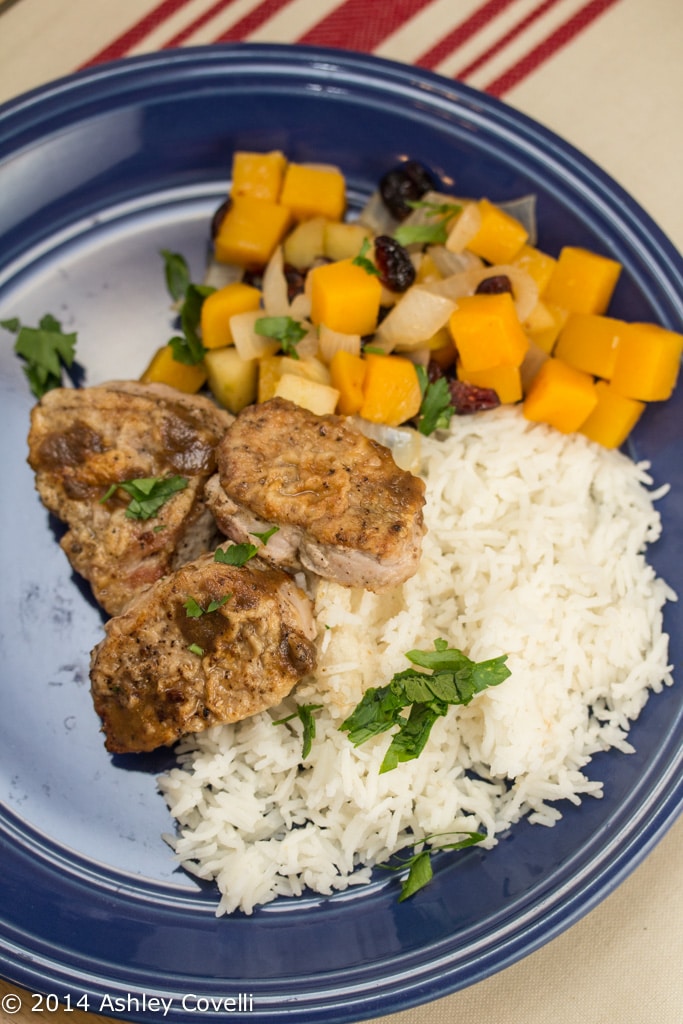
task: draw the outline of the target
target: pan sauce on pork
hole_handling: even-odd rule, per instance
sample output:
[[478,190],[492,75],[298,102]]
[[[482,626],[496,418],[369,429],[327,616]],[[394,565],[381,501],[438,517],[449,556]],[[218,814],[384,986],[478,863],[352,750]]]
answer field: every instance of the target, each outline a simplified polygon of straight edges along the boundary
[[[109,614],[119,613],[134,595],[170,571],[209,548],[215,540],[215,525],[204,501],[204,485],[215,469],[215,448],[233,418],[202,396],[186,395],[164,385],[122,381],[81,389],[57,389],[49,391],[32,410],[28,461],[35,472],[37,489],[45,506],[69,527],[60,542],[74,570],[90,582],[95,598]],[[101,501],[111,484],[143,478],[175,476],[184,477],[187,486],[172,495],[151,519],[134,519],[126,515],[128,496],[120,490],[107,501]]]
[[91,688],[96,711],[101,718],[107,750],[117,753],[147,751],[172,743],[185,733],[197,732],[217,724],[237,721],[280,703],[298,681],[315,667],[315,629],[310,601],[287,574],[254,558],[240,568],[216,562],[210,553],[186,565],[152,585],[131,603],[124,613],[108,620],[105,639],[93,650],[91,662]]
[[305,569],[344,585],[378,591],[404,582],[417,571],[424,529],[423,512],[425,486],[422,480],[397,466],[389,450],[351,427],[343,417],[332,415],[318,416],[283,399],[276,398],[242,411],[217,447],[218,473],[207,483],[206,500],[221,530],[238,543],[249,539],[249,535],[277,525],[278,529],[260,554],[273,563],[292,570]]

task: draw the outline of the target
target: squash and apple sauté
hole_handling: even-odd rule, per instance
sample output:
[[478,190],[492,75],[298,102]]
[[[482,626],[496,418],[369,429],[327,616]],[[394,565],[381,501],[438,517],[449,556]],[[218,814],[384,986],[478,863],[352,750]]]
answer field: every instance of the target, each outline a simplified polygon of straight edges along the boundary
[[667,400],[676,386],[683,347],[683,335],[651,323],[629,323],[610,315],[610,304],[623,268],[610,256],[568,244],[555,256],[538,248],[531,202],[510,203],[444,194],[434,176],[417,161],[409,160],[386,172],[364,210],[354,219],[347,216],[346,180],[337,166],[292,162],[281,152],[234,152],[230,193],[212,221],[213,256],[204,282],[194,285],[180,255],[165,252],[167,282],[175,272],[174,296],[182,333],[157,351],[141,379],[163,381],[190,393],[206,386],[231,413],[279,394],[313,411],[355,415],[384,426],[414,425],[426,433],[447,425],[451,416],[516,403],[525,417],[567,433],[576,431],[609,448],[621,446],[649,403]]

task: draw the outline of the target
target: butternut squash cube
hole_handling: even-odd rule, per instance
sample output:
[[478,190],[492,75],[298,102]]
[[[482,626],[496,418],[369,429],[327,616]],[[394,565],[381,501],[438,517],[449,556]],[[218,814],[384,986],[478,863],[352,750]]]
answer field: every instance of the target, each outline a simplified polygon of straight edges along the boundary
[[290,162],[285,173],[280,199],[280,203],[289,209],[296,220],[304,220],[311,217],[322,216],[332,221],[341,221],[346,210],[346,189],[344,176],[337,170],[307,166]]
[[499,294],[481,294],[460,298],[449,320],[449,327],[464,371],[478,371],[501,365],[519,366],[523,360],[529,345],[529,341],[519,321],[512,296],[508,292]]
[[608,381],[597,381],[595,387],[598,403],[579,429],[580,433],[608,448],[616,448],[622,445],[646,408],[646,403],[620,395]]
[[257,399],[258,359],[243,360],[234,346],[208,351],[205,357],[208,387],[217,401],[230,412],[235,415]]
[[503,404],[514,404],[522,399],[522,386],[520,368],[516,366],[500,365],[483,370],[475,371],[464,371],[459,363],[456,370],[458,379],[462,380],[479,387],[492,389],[497,394],[499,401]]
[[272,201],[245,196],[238,196],[233,199],[227,212],[221,223],[214,243],[216,259],[220,262],[233,263],[243,266],[264,266],[269,260],[286,233],[291,223],[291,214],[289,209]]
[[582,248],[569,246],[562,249],[551,276],[541,297],[546,300],[572,312],[602,314],[606,312],[622,268],[617,261]]
[[628,325],[620,340],[612,380],[613,388],[624,396],[644,401],[659,401],[669,399],[677,382],[683,348],[683,335],[654,324],[634,323]]
[[528,273],[536,283],[539,290],[539,294],[543,292],[549,281],[557,262],[555,258],[535,247],[525,243],[515,257],[510,261],[512,265],[518,267]]
[[339,349],[335,353],[330,363],[331,385],[339,391],[337,410],[341,415],[353,415],[359,412],[363,403],[364,397],[363,387],[366,373],[366,362],[360,355],[356,355],[343,349]]
[[369,273],[349,259],[313,267],[308,276],[311,302],[311,320],[316,325],[323,323],[333,330],[344,333],[365,335],[374,331],[378,318],[382,288],[378,277]]
[[233,156],[231,194],[233,198],[237,196],[249,196],[253,198],[277,202],[281,189],[287,162],[285,155],[278,150],[265,153],[246,151],[236,151]]
[[592,376],[574,368],[554,357],[549,357],[541,366],[531,384],[522,406],[523,415],[530,421],[546,423],[563,433],[570,433],[579,429],[597,405],[598,398]]
[[180,391],[191,394],[198,392],[206,382],[207,372],[203,362],[192,365],[188,365],[175,360],[171,344],[166,344],[158,349],[140,378],[143,383],[162,383],[175,388]]
[[477,203],[480,216],[478,229],[465,245],[467,249],[493,264],[505,264],[511,262],[528,239],[528,232],[522,224],[504,210],[484,198]]
[[361,417],[371,422],[384,424],[390,426],[398,426],[418,414],[422,401],[422,393],[415,365],[406,357],[391,355],[381,355],[372,353],[365,356],[366,369],[363,390],[363,403],[358,413]]
[[620,341],[627,327],[626,323],[617,319],[595,314],[570,313],[557,341],[554,354],[576,368],[604,379],[610,380],[614,371]]
[[235,314],[259,309],[261,294],[259,289],[242,282],[234,282],[217,290],[206,297],[202,305],[200,321],[203,345],[208,349],[216,349],[234,344],[230,322],[230,318]]

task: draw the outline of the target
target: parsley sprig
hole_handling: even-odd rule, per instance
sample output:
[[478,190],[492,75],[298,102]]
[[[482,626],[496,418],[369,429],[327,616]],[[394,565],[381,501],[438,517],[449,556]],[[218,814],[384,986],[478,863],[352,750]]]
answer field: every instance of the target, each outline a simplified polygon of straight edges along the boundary
[[273,721],[273,725],[279,725],[287,723],[298,718],[301,722],[303,727],[302,742],[302,760],[304,760],[309,756],[312,746],[312,742],[316,734],[316,726],[313,713],[321,709],[324,705],[308,704],[304,704],[298,706],[295,712],[283,718]]
[[212,600],[205,608],[201,606],[195,598],[191,596],[182,604],[186,612],[186,616],[190,618],[198,618],[202,616],[216,611],[226,603],[232,595],[227,594],[216,600]]
[[417,424],[418,431],[426,436],[431,434],[438,429],[447,429],[451,419],[455,413],[455,409],[452,403],[448,382],[444,376],[433,382],[429,381],[427,372],[423,366],[416,366],[419,381],[422,394],[422,401],[418,415]]
[[426,244],[444,244],[448,236],[450,221],[463,209],[459,204],[450,202],[440,203],[428,200],[408,201],[409,206],[413,209],[423,209],[427,216],[431,218],[429,222],[418,224],[405,223],[399,226],[394,232],[394,238],[401,244],[405,246],[415,243]]
[[[217,548],[214,555],[214,561],[218,563],[241,567],[258,553],[258,546],[247,542],[232,544],[226,548]],[[251,535],[256,537],[265,546],[271,536],[280,530],[278,526],[274,526],[263,532],[251,531]]]
[[126,516],[133,519],[146,520],[155,517],[162,506],[176,493],[183,490],[187,487],[188,481],[187,477],[177,476],[140,478],[113,483],[99,501],[104,504],[120,489],[127,493],[131,498],[126,510]]
[[352,264],[360,267],[366,271],[370,276],[380,276],[380,272],[377,267],[367,255],[371,247],[370,240],[366,236],[358,253],[352,260]]
[[23,368],[33,395],[39,399],[47,392],[62,385],[62,373],[64,368],[70,369],[74,364],[77,333],[64,333],[60,321],[50,314],[46,314],[40,319],[38,327],[23,326],[18,318],[11,318],[0,322],[0,326],[12,333],[17,335],[14,347],[15,354],[25,361]]
[[289,316],[270,316],[258,318],[255,322],[254,329],[257,334],[274,339],[279,343],[282,351],[294,359],[300,358],[297,348],[298,344],[307,333],[307,329],[298,321]]
[[[425,747],[435,720],[447,713],[449,706],[469,704],[473,697],[491,686],[499,685],[511,674],[506,665],[507,655],[477,663],[472,661],[460,650],[449,647],[446,641],[440,638],[434,641],[434,651],[411,650],[405,655],[411,663],[431,671],[424,672],[411,668],[395,674],[386,686],[369,688],[354,710],[339,727],[347,732],[353,745],[358,746],[370,738],[398,726],[380,767],[380,773],[392,770],[400,763],[417,758]],[[409,707],[408,718],[400,713]]]
[[196,365],[202,361],[206,352],[199,333],[202,306],[205,298],[216,289],[211,286],[192,283],[186,260],[183,255],[162,249],[161,254],[164,261],[164,270],[167,289],[172,298],[178,305],[181,329],[182,333],[174,336],[169,340],[175,360],[186,365]]
[[[414,851],[419,846],[423,848],[407,857],[401,857],[399,852],[393,856],[396,863],[389,862],[378,866],[386,870],[402,871],[408,868],[408,874],[402,885],[399,897],[399,903],[410,897],[429,883],[434,875],[431,860],[433,854],[440,851],[455,850],[461,850],[479,843],[486,838],[485,834],[477,832],[464,833],[465,838],[451,843],[446,843],[435,846],[431,845],[433,840],[443,835],[449,835],[454,833],[440,833],[425,837],[413,846]],[[423,845],[429,843],[429,848]]]

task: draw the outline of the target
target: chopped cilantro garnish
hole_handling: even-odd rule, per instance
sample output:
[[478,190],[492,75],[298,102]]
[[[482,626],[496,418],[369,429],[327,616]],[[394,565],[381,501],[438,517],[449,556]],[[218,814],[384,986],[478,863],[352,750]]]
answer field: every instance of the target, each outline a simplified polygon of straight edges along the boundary
[[18,318],[14,318],[0,322],[0,326],[17,335],[14,350],[17,355],[25,361],[24,369],[31,391],[38,400],[47,392],[62,385],[62,371],[64,367],[71,368],[74,362],[77,333],[64,333],[61,324],[52,314],[47,314],[40,319],[38,328],[23,326]]
[[296,359],[300,358],[296,347],[307,332],[306,328],[298,321],[288,316],[270,316],[257,319],[254,326],[254,330],[258,334],[278,341],[283,352],[291,357]]
[[[411,669],[396,673],[386,686],[369,688],[350,716],[341,724],[340,729],[348,732],[350,741],[357,747],[371,737],[398,726],[380,767],[381,773],[394,769],[399,763],[417,758],[424,748],[435,720],[446,714],[450,705],[466,705],[478,694],[490,686],[500,685],[510,674],[505,655],[476,664],[458,649],[449,648],[446,640],[438,639],[434,641],[434,651],[410,650],[405,657],[414,664],[432,671],[427,673]],[[408,706],[410,710],[407,718],[400,713]]]
[[178,301],[182,300],[191,282],[189,270],[186,260],[182,255],[168,250],[161,250],[161,255],[164,260],[164,270],[167,289],[173,300]]
[[315,721],[313,717],[313,712],[321,709],[323,705],[306,704],[298,706],[297,711],[283,718],[273,722],[273,726],[283,724],[297,718],[302,722],[303,728],[302,757],[303,761],[309,756],[312,746],[312,742],[315,737],[316,733]]
[[259,539],[263,545],[267,544],[267,543],[271,536],[272,536],[279,531],[279,527],[275,525],[263,532],[250,531],[251,535]]
[[446,378],[440,377],[436,381],[430,382],[425,368],[421,366],[416,367],[422,393],[422,401],[418,415],[417,428],[424,435],[429,435],[438,429],[446,429],[455,413],[455,409],[452,403],[450,391]]
[[179,303],[180,323],[182,334],[174,336],[169,340],[175,360],[186,365],[195,365],[202,361],[206,351],[199,334],[201,310],[205,298],[216,289],[210,286],[191,283],[188,265],[182,255],[162,249],[161,254],[164,260],[165,278],[168,290],[174,301]]
[[204,653],[204,649],[199,645],[194,643],[189,645],[188,646],[188,650],[192,653],[196,655],[201,657]]
[[363,241],[359,253],[352,260],[352,264],[360,267],[371,275],[379,276],[380,272],[373,262],[366,256],[370,248],[370,240],[366,237]]
[[[402,858],[399,854],[395,855],[396,864],[387,863],[379,866],[387,870],[399,871],[409,868],[407,877],[403,883],[399,897],[399,902],[403,901],[416,893],[431,881],[433,874],[431,859],[432,855],[438,851],[455,850],[460,850],[477,844],[487,838],[483,833],[475,832],[465,833],[466,838],[454,842],[422,849],[406,858]],[[425,843],[429,843],[440,835],[446,835],[450,833],[439,833],[441,834],[424,837],[414,848]]]
[[407,204],[414,209],[424,209],[429,217],[437,218],[430,222],[419,224],[402,224],[394,232],[394,238],[401,244],[405,246],[413,243],[430,244],[444,244],[448,236],[449,223],[462,209],[460,205],[455,203],[438,203],[426,200],[412,201]]
[[217,548],[214,555],[214,562],[240,567],[256,555],[257,549],[256,545],[245,542],[246,543],[233,544],[226,548]]
[[113,483],[101,499],[101,503],[105,503],[120,489],[126,492],[131,499],[126,510],[126,517],[135,519],[146,520],[155,516],[163,505],[176,493],[183,490],[187,487],[188,481],[186,477],[176,475],[167,477],[155,477],[141,478]]
[[227,594],[217,600],[212,600],[205,609],[197,602],[195,598],[191,596],[184,602],[183,607],[185,608],[187,617],[194,618],[198,618],[206,614],[214,612],[224,605],[230,598],[231,594]]

